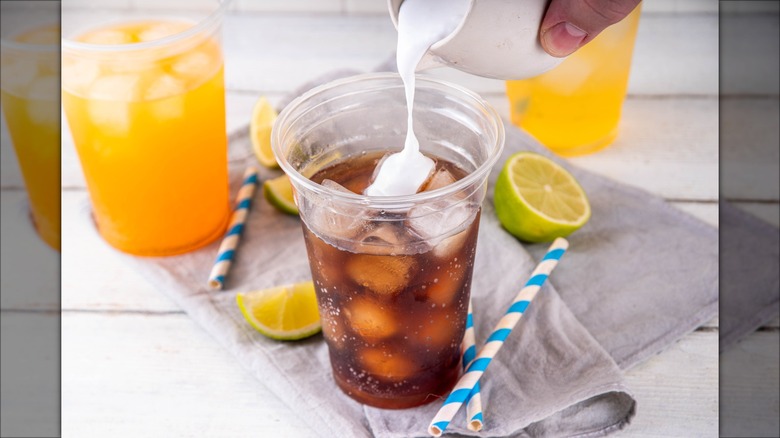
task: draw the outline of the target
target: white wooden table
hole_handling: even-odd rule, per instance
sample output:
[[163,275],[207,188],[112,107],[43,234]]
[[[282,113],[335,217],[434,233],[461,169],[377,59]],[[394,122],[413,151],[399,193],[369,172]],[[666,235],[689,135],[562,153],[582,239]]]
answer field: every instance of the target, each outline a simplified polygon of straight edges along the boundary
[[[103,241],[74,233],[87,195],[68,131],[63,132],[62,177],[62,432],[64,436],[315,436],[290,409],[284,406],[160,291],[124,264]],[[714,2],[671,2],[646,6],[640,29],[621,135],[614,145],[597,154],[571,160],[578,165],[617,180],[642,187],[665,198],[678,207],[714,225],[718,226],[718,22]],[[382,7],[346,0],[318,3],[325,13],[253,10],[256,5],[241,1],[226,19],[225,36],[228,126],[231,130],[248,123],[251,107],[261,94],[274,102],[309,78],[333,69],[347,67],[369,70],[394,51],[395,33]],[[716,318],[649,360],[625,373],[638,401],[638,412],[632,424],[617,436],[717,436],[719,427],[718,322]],[[741,403],[772,381],[777,388],[778,324],[776,320],[721,357],[723,368],[748,367],[757,360],[768,358],[775,363],[740,385],[722,387],[721,396],[732,402],[720,418],[750,418],[750,412],[740,412]],[[777,192],[747,187],[740,193],[728,194],[742,207],[778,225]],[[505,117],[509,114],[502,83],[447,71],[440,74],[483,94]],[[9,191],[8,203],[21,203],[25,195],[18,183],[4,176],[3,189]],[[744,422],[754,430],[753,437],[761,431],[760,420]],[[136,8],[153,8],[154,2],[127,2]],[[778,409],[777,395],[765,394],[766,402]],[[777,120],[778,114],[754,113],[753,117]]]

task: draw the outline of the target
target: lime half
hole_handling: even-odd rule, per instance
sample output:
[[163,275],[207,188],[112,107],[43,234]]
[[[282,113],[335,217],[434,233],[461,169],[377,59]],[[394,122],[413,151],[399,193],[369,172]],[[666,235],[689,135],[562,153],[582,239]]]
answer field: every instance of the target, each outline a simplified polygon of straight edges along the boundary
[[258,331],[267,337],[278,340],[296,340],[305,338],[320,332],[321,326],[313,282],[310,281],[296,284],[237,294],[237,303],[246,320]]
[[268,180],[263,183],[263,192],[266,199],[277,209],[285,213],[293,215],[298,215],[299,211],[294,201],[294,196],[292,186],[289,179],[285,174],[280,177]]
[[572,175],[563,168],[544,156],[528,152],[519,152],[511,156],[505,164],[495,185],[494,202],[497,215],[501,223],[512,234],[523,241],[534,242],[550,241],[558,237],[565,237],[583,226],[590,219],[591,209],[585,193]]
[[259,162],[263,165],[270,168],[279,168],[278,164],[273,154],[271,146],[271,133],[273,125],[277,117],[277,113],[265,97],[260,97],[254,106],[250,126],[250,133],[253,150]]

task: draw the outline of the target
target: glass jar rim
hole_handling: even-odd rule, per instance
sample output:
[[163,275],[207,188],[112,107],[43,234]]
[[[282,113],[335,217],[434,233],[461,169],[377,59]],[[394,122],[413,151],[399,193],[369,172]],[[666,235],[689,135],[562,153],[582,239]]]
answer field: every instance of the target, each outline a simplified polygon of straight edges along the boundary
[[[487,101],[469,89],[447,81],[425,76],[416,78],[418,92],[427,85],[441,87],[478,107],[487,115],[487,119],[493,128],[494,140],[489,147],[487,158],[475,170],[456,182],[439,189],[400,196],[372,196],[341,192],[318,184],[298,172],[287,159],[282,150],[282,141],[288,130],[284,128],[296,121],[303,114],[296,114],[296,110],[304,107],[308,100],[338,88],[355,83],[374,81],[393,81],[393,85],[386,85],[387,89],[403,87],[400,77],[397,73],[366,73],[335,80],[309,90],[292,101],[282,110],[272,128],[272,149],[282,170],[288,175],[294,185],[299,185],[319,196],[326,196],[339,201],[379,209],[394,210],[407,209],[417,204],[447,197],[466,189],[487,176],[503,150],[505,139],[504,127],[499,114]],[[314,109],[309,107],[304,113]],[[349,93],[355,95],[360,91]],[[294,120],[288,120],[294,115]]]
[[167,45],[181,41],[196,35],[209,28],[214,27],[215,23],[219,23],[226,9],[233,0],[215,0],[218,5],[214,10],[210,12],[193,26],[181,31],[165,37],[149,41],[126,44],[93,44],[80,42],[63,37],[61,45],[63,51],[67,51],[71,50],[75,51],[99,53],[118,52],[128,52],[149,49]]

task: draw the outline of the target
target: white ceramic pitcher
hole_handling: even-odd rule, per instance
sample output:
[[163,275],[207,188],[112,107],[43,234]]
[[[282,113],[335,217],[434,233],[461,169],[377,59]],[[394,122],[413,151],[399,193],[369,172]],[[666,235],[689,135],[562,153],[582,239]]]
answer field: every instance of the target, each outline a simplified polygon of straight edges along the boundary
[[[418,66],[418,71],[446,65],[479,76],[500,79],[522,79],[535,76],[552,69],[564,59],[551,56],[544,51],[539,41],[539,28],[549,0],[471,0],[466,16],[453,33],[432,46]],[[398,27],[398,15],[402,0],[388,0],[389,11],[394,25]]]

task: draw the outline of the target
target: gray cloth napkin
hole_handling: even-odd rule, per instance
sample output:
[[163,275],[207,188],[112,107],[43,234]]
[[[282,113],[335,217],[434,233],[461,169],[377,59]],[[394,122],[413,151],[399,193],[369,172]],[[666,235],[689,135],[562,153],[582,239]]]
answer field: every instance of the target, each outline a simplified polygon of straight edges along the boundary
[[721,311],[719,316],[720,324],[720,348],[722,352],[741,339],[777,316],[780,311],[780,254],[777,250],[780,246],[780,229],[756,218],[738,209],[727,202],[722,202],[720,212],[720,226],[723,231],[721,242],[722,255],[721,260]]
[[[323,436],[354,436],[403,437],[426,436],[427,426],[442,403],[436,402],[418,408],[395,411],[365,407],[344,396],[332,380],[327,350],[321,336],[295,343],[281,343],[264,338],[245,322],[235,303],[235,292],[264,288],[309,279],[310,275],[299,219],[277,212],[258,195],[224,292],[207,291],[206,279],[217,252],[218,242],[190,254],[165,258],[140,258],[124,256],[155,285],[166,293],[286,404],[301,414],[301,419]],[[484,375],[483,386],[486,426],[480,436],[601,436],[625,426],[636,411],[634,399],[624,386],[621,371],[607,353],[577,320],[561,299],[552,284],[547,283]],[[536,263],[519,242],[502,230],[490,203],[486,202],[483,208],[472,289],[477,340],[481,345],[533,269]],[[245,129],[231,136],[231,187],[238,187],[243,169],[254,161]],[[466,429],[462,410],[447,431],[475,435]],[[581,249],[572,247],[550,279],[565,270],[578,269],[566,258]],[[532,148],[528,137],[514,139],[510,146],[513,151]],[[262,179],[276,175],[263,168]]]

